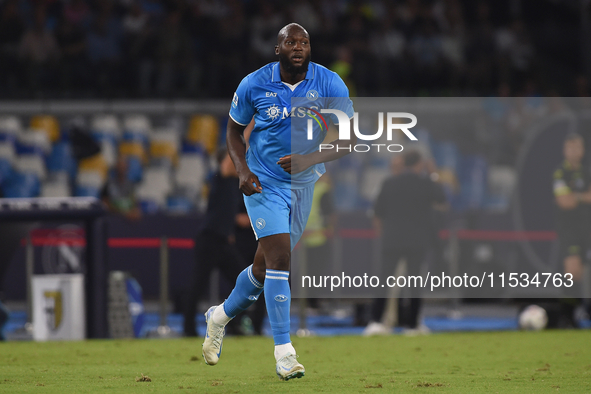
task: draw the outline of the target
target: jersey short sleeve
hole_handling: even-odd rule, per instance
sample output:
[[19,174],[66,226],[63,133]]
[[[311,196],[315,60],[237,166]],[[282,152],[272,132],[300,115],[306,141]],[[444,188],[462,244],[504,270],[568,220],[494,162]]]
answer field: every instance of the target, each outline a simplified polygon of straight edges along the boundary
[[[330,87],[330,96],[329,108],[339,110],[345,113],[351,119],[354,115],[353,103],[349,97],[349,91],[347,87],[344,82],[338,75],[334,74]],[[337,124],[339,123],[336,115],[332,114],[331,113],[330,117],[333,123]]]
[[250,75],[242,80],[233,96],[229,116],[237,123],[243,126],[248,125],[255,113],[255,109],[251,100],[250,94],[249,81]]
[[571,190],[566,181],[564,177],[564,171],[561,169],[559,169],[554,172],[553,187],[553,192],[556,197],[569,194]]

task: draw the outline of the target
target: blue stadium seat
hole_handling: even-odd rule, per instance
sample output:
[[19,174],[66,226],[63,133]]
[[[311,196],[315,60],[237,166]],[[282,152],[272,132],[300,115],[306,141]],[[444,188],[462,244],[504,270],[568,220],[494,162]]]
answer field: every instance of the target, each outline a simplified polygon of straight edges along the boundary
[[40,183],[39,179],[35,174],[29,173],[24,173],[12,172],[2,185],[4,197],[11,198],[16,198],[35,197],[39,195],[40,191]]
[[457,172],[460,164],[460,154],[457,147],[455,143],[451,142],[438,142],[432,141],[431,146],[433,157],[436,163],[439,168],[446,168]]
[[10,163],[7,159],[3,158],[0,158],[0,184],[2,184],[5,180],[9,178],[12,172],[12,167]]
[[167,198],[167,208],[169,212],[178,213],[187,213],[192,211],[194,207],[193,202],[189,199],[183,196],[171,196]]
[[192,141],[183,140],[181,149],[181,153],[185,153],[202,154],[206,155],[206,151],[202,144],[191,142]]
[[140,158],[134,156],[130,156],[127,158],[128,162],[128,180],[135,183],[141,181],[143,174],[143,168],[142,163]]
[[100,198],[100,189],[96,187],[88,185],[77,185],[75,189],[75,196],[78,197],[93,197]]
[[484,157],[477,155],[470,155],[462,158],[459,170],[458,177],[460,183],[461,193],[461,209],[478,209],[483,207],[487,199],[488,187],[488,163]]
[[76,162],[73,157],[70,143],[64,141],[60,141],[54,145],[51,153],[46,162],[48,171],[53,172],[67,172],[71,178],[75,177],[77,170],[77,166]]
[[159,209],[159,205],[156,201],[148,200],[140,200],[139,202],[139,206],[143,214],[152,214],[157,213]]

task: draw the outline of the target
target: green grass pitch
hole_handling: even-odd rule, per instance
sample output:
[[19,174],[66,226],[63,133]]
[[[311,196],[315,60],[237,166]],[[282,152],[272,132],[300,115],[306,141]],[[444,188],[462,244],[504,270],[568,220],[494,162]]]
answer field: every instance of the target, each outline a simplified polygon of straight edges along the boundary
[[[294,338],[294,344],[306,369],[305,378],[282,382],[276,377],[274,369],[273,344],[271,338],[225,338],[221,362],[216,366],[205,366],[201,354],[201,339],[151,340],[96,340],[81,342],[58,342],[50,343],[16,342],[0,343],[0,393],[273,393],[319,393],[326,392],[349,393],[557,393],[591,393],[591,331],[580,331],[511,332],[435,334],[427,336],[409,337],[398,335],[386,337],[332,337]],[[142,374],[152,381],[141,381]]]

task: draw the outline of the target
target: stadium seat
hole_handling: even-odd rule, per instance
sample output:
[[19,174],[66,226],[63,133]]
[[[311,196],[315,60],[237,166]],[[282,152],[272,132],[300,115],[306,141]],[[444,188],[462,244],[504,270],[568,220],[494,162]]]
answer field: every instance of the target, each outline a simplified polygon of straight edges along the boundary
[[152,159],[167,160],[172,165],[176,166],[178,161],[179,138],[176,132],[171,129],[168,128],[164,129],[157,129],[150,137],[150,155]]
[[77,187],[76,185],[74,196],[79,197],[91,197],[100,198],[100,193],[101,189],[100,188],[96,188],[92,186],[86,186],[78,185]]
[[7,141],[0,141],[0,158],[9,162],[10,163],[14,163],[14,161],[16,157],[16,153],[14,145],[11,142]]
[[47,181],[42,184],[41,189],[41,197],[66,197],[70,196],[70,189],[67,182],[55,181]]
[[178,214],[184,214],[190,212],[194,209],[194,205],[191,199],[184,196],[178,196],[169,196],[167,199],[167,209],[169,213]]
[[458,174],[461,190],[462,209],[475,209],[482,208],[487,198],[488,170],[488,165],[486,161],[483,157],[476,155],[462,157],[460,169]]
[[128,141],[138,141],[146,144],[148,140],[148,136],[151,132],[152,128],[151,123],[148,117],[144,115],[139,115],[128,115],[124,118],[123,123],[123,140]]
[[19,172],[24,174],[29,173],[34,174],[41,181],[45,180],[47,176],[47,172],[44,160],[41,156],[34,154],[28,154],[24,155],[18,155],[14,163],[14,169]]
[[219,132],[219,123],[216,117],[209,115],[196,115],[191,118],[186,138],[190,143],[196,143],[201,144],[210,155],[213,155],[218,146]]
[[80,168],[77,175],[76,180],[75,196],[86,196],[99,197],[100,193],[105,181],[104,173],[99,169],[90,169]]
[[101,174],[102,181],[106,180],[108,176],[108,172],[109,168],[105,159],[100,153],[91,157],[84,159],[80,160],[79,165],[79,171],[95,171]]
[[70,143],[66,141],[60,141],[53,145],[53,148],[47,160],[47,170],[50,172],[64,172],[70,175],[71,178],[75,177],[77,169],[77,164],[73,157]]
[[132,156],[128,156],[127,158],[128,172],[127,176],[129,181],[136,183],[140,181],[143,177],[143,166],[142,162],[138,157]]
[[101,153],[105,160],[109,168],[113,167],[116,163],[117,159],[117,148],[116,142],[109,139],[103,139],[98,141],[101,147]]
[[9,198],[23,198],[38,197],[40,190],[40,185],[39,178],[33,173],[21,173],[13,171],[7,180],[6,179],[2,186],[4,197]]
[[361,180],[361,184],[360,193],[363,198],[370,202],[375,201],[381,188],[383,181],[391,174],[389,168],[370,168],[365,171]]
[[122,141],[119,145],[119,154],[125,156],[130,157],[136,157],[143,162],[147,162],[146,161],[147,156],[145,151],[144,146],[141,142],[135,141]]
[[437,167],[442,168],[446,168],[451,170],[457,172],[460,164],[460,155],[457,147],[455,143],[451,142],[437,142],[433,141],[431,145],[434,160],[435,160]]
[[58,120],[54,116],[50,115],[37,115],[32,118],[30,122],[31,129],[37,132],[42,132],[46,134],[51,142],[55,142],[59,140],[61,134]]
[[43,132],[36,132],[29,130],[19,134],[17,139],[16,148],[17,154],[37,154],[41,155],[46,156],[50,153],[51,149],[51,143],[47,134]]
[[114,115],[104,114],[93,116],[91,123],[91,133],[94,135],[107,136],[113,140],[117,140],[121,138],[121,127],[118,118]]
[[182,154],[179,159],[179,163],[175,175],[175,182],[177,186],[189,190],[189,196],[196,198],[200,192],[207,176],[207,166],[205,158],[201,155],[195,154]]
[[141,201],[153,201],[160,207],[166,206],[166,200],[167,196],[172,190],[172,184],[169,170],[165,168],[156,168],[152,167],[145,170],[143,181],[138,186],[136,193],[137,198]]
[[0,158],[0,184],[1,184],[8,178],[9,178],[12,172],[12,164],[7,160],[1,157]]
[[13,143],[16,141],[18,134],[22,132],[23,130],[21,122],[19,118],[15,116],[2,116],[0,119],[0,141],[9,141]]

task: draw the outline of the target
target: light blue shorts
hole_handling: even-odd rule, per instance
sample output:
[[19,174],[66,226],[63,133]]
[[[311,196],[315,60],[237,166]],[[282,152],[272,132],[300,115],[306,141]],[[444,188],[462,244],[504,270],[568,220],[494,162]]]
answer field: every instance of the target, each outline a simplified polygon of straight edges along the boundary
[[257,239],[276,234],[289,233],[291,240],[291,249],[293,250],[303,233],[310,213],[313,199],[314,185],[301,189],[282,188],[265,185],[263,185],[262,193],[256,193],[250,196],[244,196],[245,205],[248,213],[253,230]]

